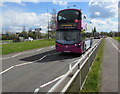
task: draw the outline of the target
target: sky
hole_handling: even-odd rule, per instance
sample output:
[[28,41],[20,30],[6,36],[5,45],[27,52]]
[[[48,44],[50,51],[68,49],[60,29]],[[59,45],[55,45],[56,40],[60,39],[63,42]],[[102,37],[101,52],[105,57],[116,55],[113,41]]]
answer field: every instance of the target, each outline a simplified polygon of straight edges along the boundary
[[[49,21],[54,8],[57,12],[63,9],[69,8],[68,7],[68,6],[71,8],[82,9],[82,13],[87,17],[86,21],[90,21],[92,22],[91,25],[92,27],[96,27],[99,32],[102,32],[118,31],[118,29],[120,30],[118,27],[118,14],[120,15],[118,11],[118,4],[119,4],[117,0],[104,0],[104,3],[103,0],[48,0],[50,1],[46,0],[2,0],[2,2],[0,4],[0,15],[3,17],[0,17],[0,23],[1,21],[0,27],[2,31],[7,30],[5,31],[16,32],[21,32],[23,28],[24,25],[28,31],[31,27],[33,31],[36,28],[42,28],[42,31],[40,32],[47,33],[48,18],[49,16]],[[76,7],[71,7],[74,5],[76,5]],[[119,6],[120,8],[120,5]]]

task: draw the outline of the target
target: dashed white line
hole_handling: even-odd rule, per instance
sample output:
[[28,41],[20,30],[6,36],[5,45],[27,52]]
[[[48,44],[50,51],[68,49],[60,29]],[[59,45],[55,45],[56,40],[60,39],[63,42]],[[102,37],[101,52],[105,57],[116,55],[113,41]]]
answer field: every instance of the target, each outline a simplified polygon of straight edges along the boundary
[[11,58],[15,57],[19,55],[21,55],[21,53],[17,54],[11,57]]
[[120,51],[112,41],[110,39],[110,41],[116,49],[120,52]]
[[11,67],[1,72],[0,71],[0,75],[8,71],[13,68],[15,67],[13,66],[11,66]]
[[44,55],[43,57],[36,61],[40,61],[46,57],[48,55]]
[[54,46],[51,46],[51,48],[54,48]]
[[38,51],[42,50],[40,49],[36,50]]
[[7,59],[12,57],[7,57],[5,58],[1,58],[0,60],[2,60]]
[[16,65],[15,64],[16,67],[25,65],[30,64],[35,62],[26,62],[28,63],[24,63]]
[[25,54],[34,52],[36,51],[31,51],[27,52],[22,52],[22,54]]

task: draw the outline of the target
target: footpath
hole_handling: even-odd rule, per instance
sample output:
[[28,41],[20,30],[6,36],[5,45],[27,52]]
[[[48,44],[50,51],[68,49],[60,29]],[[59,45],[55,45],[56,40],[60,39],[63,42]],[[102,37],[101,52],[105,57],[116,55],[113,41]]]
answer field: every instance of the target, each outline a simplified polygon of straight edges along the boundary
[[118,92],[118,58],[120,58],[120,57],[118,57],[119,50],[117,49],[118,47],[118,42],[114,40],[111,38],[106,38],[105,41],[104,49],[104,53],[102,67],[102,71],[101,86],[101,92]]

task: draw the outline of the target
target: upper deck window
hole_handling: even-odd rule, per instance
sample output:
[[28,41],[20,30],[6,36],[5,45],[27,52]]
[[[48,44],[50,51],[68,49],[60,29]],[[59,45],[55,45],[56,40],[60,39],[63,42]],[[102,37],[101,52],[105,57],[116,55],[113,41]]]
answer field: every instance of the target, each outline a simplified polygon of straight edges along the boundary
[[77,19],[80,19],[81,18],[80,13],[80,11],[76,10],[65,10],[63,11],[62,11],[58,13],[58,18],[57,16],[58,21],[73,21]]

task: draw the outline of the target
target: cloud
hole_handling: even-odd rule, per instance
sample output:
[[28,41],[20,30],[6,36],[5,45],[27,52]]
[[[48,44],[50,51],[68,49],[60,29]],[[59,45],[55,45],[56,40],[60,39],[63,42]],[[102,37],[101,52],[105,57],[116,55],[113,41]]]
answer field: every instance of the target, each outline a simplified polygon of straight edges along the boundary
[[107,19],[103,20],[92,19],[91,22],[92,22],[92,26],[94,26],[98,29],[97,30],[101,32],[102,31],[110,32],[111,31],[118,31],[118,22],[116,21],[112,21],[111,19]]
[[[40,28],[38,27],[42,28],[43,33],[44,32],[47,32],[48,18],[49,17],[50,19],[51,15],[52,14],[46,13],[45,13],[37,15],[36,13],[32,12],[28,13],[30,12],[21,12],[10,10],[9,11],[3,12],[3,16],[2,17],[3,21],[2,25],[3,29],[5,29],[16,32],[17,31],[22,31],[23,26],[26,26],[27,29],[31,28],[35,29],[36,28]],[[9,15],[10,14],[12,15]]]
[[62,0],[53,0],[53,4],[57,4],[63,6],[68,4],[66,1]]
[[1,1],[0,3],[0,7],[5,7],[5,6]]
[[114,16],[118,15],[118,2],[116,1],[111,0],[111,3],[110,1],[108,2],[107,3],[108,0],[105,1],[107,2],[104,2],[101,0],[91,0],[89,3],[89,7],[90,17],[93,18],[105,18],[116,17]]
[[10,2],[22,5],[23,6],[25,6],[25,3],[23,2],[29,2],[38,3],[42,0],[3,0],[0,2],[0,6],[2,7],[6,6],[3,4],[6,2]]

